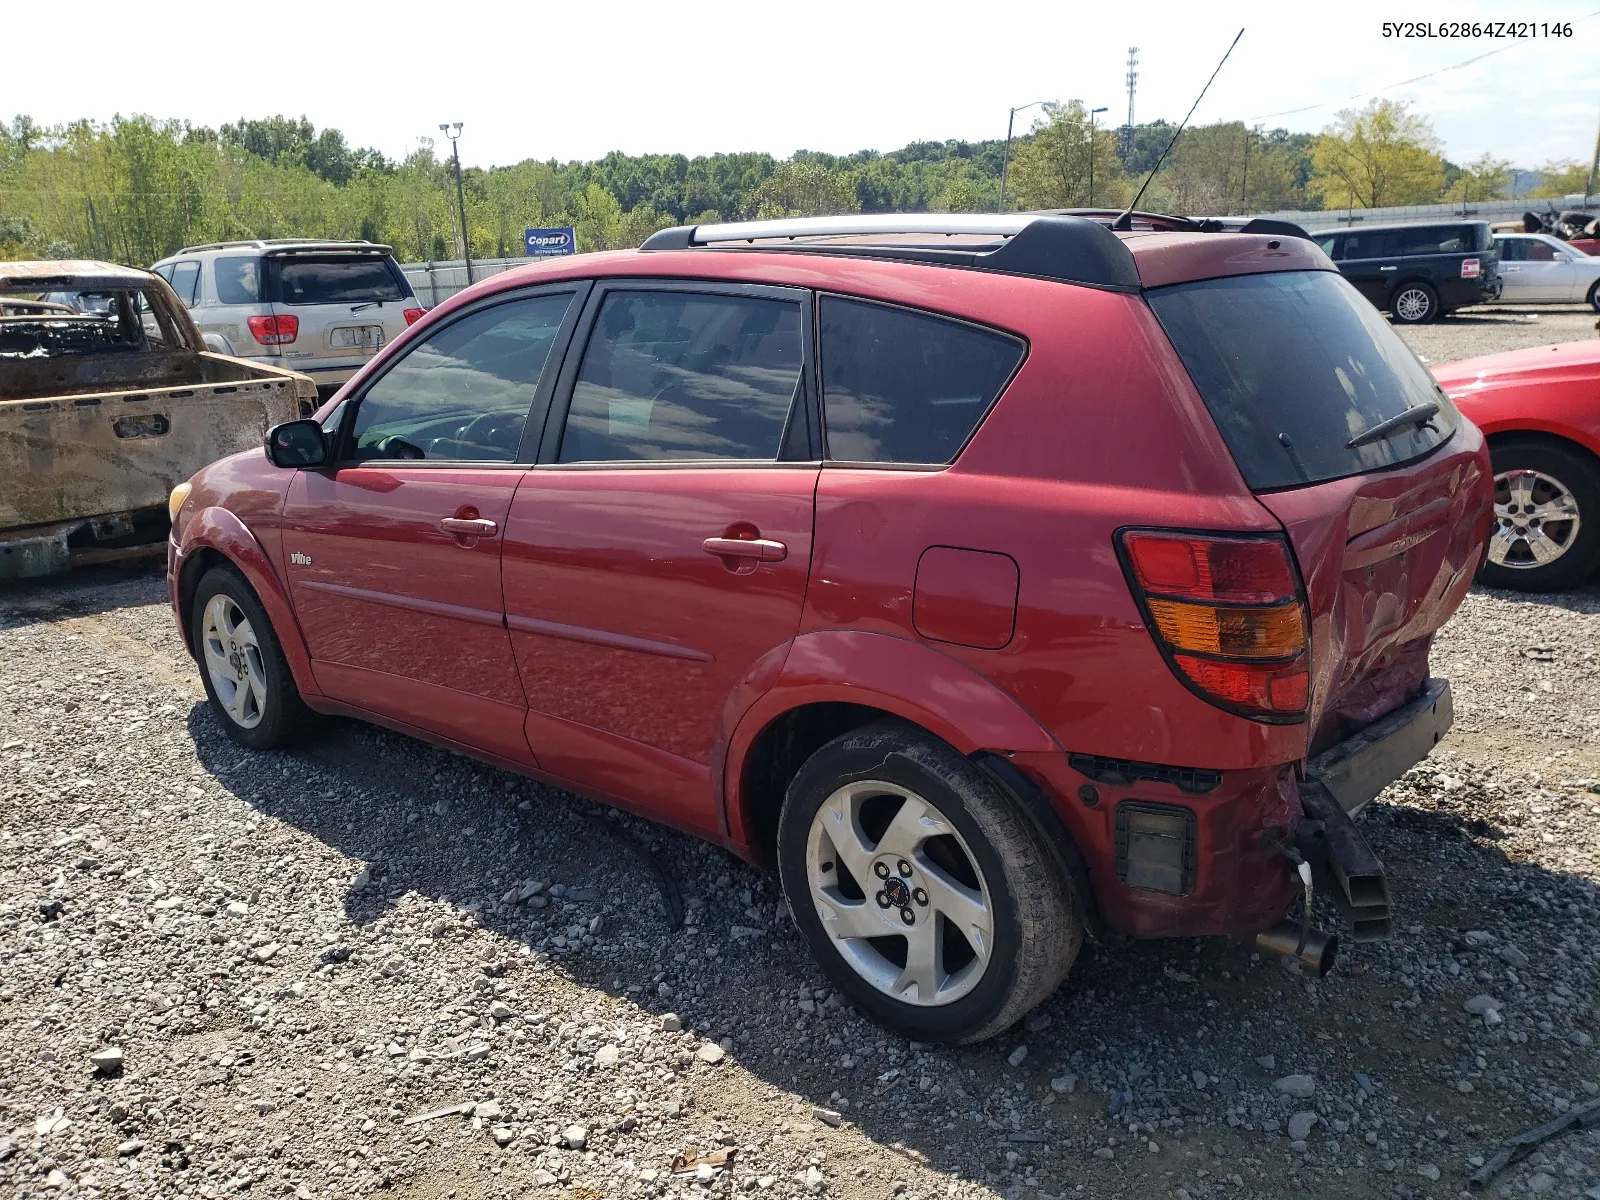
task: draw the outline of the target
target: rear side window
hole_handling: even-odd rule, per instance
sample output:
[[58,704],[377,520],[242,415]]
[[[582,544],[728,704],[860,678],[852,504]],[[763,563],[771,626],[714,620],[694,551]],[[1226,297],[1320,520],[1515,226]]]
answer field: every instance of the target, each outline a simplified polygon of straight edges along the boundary
[[680,292],[614,291],[605,297],[579,371],[558,456],[560,462],[717,459],[776,460],[797,393],[803,364],[802,311],[799,301]]
[[1026,349],[1019,339],[948,318],[872,303],[824,295],[820,305],[820,338],[824,419],[829,457],[845,461],[943,466],[952,461],[985,416],[1022,361]]
[[1474,232],[1470,226],[1419,226],[1405,228],[1394,232],[1395,245],[1391,253],[1398,255],[1424,255],[1468,252],[1476,249]]
[[216,259],[214,265],[218,302],[225,305],[251,305],[262,303],[261,259],[254,256],[229,256]]
[[1522,239],[1508,238],[1510,239],[1496,239],[1495,247],[1503,261],[1526,261],[1528,241]]
[[[1151,290],[1147,299],[1193,379],[1247,484],[1255,491],[1291,487],[1385,468],[1427,454],[1450,436],[1458,417],[1425,368],[1374,307],[1342,277],[1332,272],[1287,272],[1206,280]],[[1402,428],[1379,440],[1352,449],[1347,443],[1366,430],[1429,400],[1440,406],[1430,424]]]
[[394,302],[404,299],[407,293],[397,269],[386,258],[375,256],[331,255],[325,257],[299,256],[268,259],[274,301],[288,305],[343,304]]

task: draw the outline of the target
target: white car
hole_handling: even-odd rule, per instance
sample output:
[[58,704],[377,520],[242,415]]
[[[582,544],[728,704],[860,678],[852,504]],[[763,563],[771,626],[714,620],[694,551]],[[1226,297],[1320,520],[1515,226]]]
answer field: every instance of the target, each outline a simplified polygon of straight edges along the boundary
[[259,359],[311,376],[324,399],[352,376],[382,347],[425,313],[387,246],[364,242],[333,242],[303,239],[261,239],[187,247],[150,268],[171,284],[204,334],[225,337],[239,357]]
[[1495,246],[1499,253],[1503,290],[1500,300],[1504,303],[1588,303],[1600,312],[1600,256],[1591,256],[1552,236],[1541,234],[1505,234],[1495,236]]

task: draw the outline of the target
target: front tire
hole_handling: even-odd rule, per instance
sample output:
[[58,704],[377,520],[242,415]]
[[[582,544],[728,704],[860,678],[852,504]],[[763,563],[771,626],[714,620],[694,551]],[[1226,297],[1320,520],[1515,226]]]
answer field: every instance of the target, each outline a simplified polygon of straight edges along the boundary
[[1036,828],[991,779],[948,745],[913,727],[885,721],[845,734],[813,753],[790,784],[778,829],[779,873],[792,916],[824,971],[859,1010],[914,1041],[975,1042],[1001,1033],[1048,996],[1066,975],[1081,946],[1084,930],[1081,904]]
[[1410,325],[1430,323],[1439,316],[1440,305],[1436,291],[1429,285],[1419,281],[1402,284],[1391,297],[1390,310],[1396,322]]
[[197,586],[191,612],[191,636],[212,713],[232,740],[251,750],[277,749],[293,741],[308,715],[270,621],[249,583],[231,566],[208,569]]
[[1532,592],[1556,592],[1579,585],[1600,565],[1600,465],[1579,449],[1553,441],[1527,440],[1503,443],[1490,447],[1495,486],[1495,525],[1491,532],[1489,556],[1480,575],[1489,586]]
[[1598,281],[1590,288],[1587,298],[1587,302],[1595,312],[1600,312],[1600,281]]

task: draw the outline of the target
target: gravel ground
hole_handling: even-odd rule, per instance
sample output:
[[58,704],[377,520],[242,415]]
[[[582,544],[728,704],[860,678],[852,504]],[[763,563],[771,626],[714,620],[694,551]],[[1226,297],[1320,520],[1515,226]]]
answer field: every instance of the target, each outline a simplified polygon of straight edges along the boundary
[[1394,327],[1424,360],[1438,365],[1464,358],[1567,341],[1586,340],[1596,336],[1597,314],[1586,305],[1474,306],[1428,326]]
[[[979,1048],[933,1049],[890,1036],[838,1003],[781,911],[775,881],[711,847],[384,731],[333,719],[300,751],[258,756],[237,749],[211,719],[154,575],[103,571],[0,593],[0,1192],[18,1197],[118,1195],[473,1198],[761,1195],[777,1197],[1437,1197],[1463,1195],[1468,1174],[1502,1140],[1600,1094],[1600,588],[1553,599],[1475,592],[1439,640],[1434,662],[1456,682],[1457,730],[1361,819],[1389,870],[1401,915],[1397,941],[1351,948],[1324,981],[1222,942],[1145,943],[1091,952],[1027,1024]],[[1489,1194],[1600,1197],[1600,1130],[1561,1139],[1498,1177]],[[650,858],[682,888],[687,924],[670,928]],[[673,1177],[673,1156],[690,1148],[728,1162]],[[1418,336],[1470,328],[1460,317]]]

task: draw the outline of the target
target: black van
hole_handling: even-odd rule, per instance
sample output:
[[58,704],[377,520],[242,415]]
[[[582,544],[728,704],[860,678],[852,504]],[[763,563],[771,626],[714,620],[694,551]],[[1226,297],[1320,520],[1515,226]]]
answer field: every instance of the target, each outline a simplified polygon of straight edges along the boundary
[[1354,285],[1380,309],[1389,311],[1396,323],[1423,324],[1462,307],[1498,298],[1502,286],[1491,231],[1487,222],[1455,221],[1446,223],[1364,227],[1314,233],[1310,235]]

